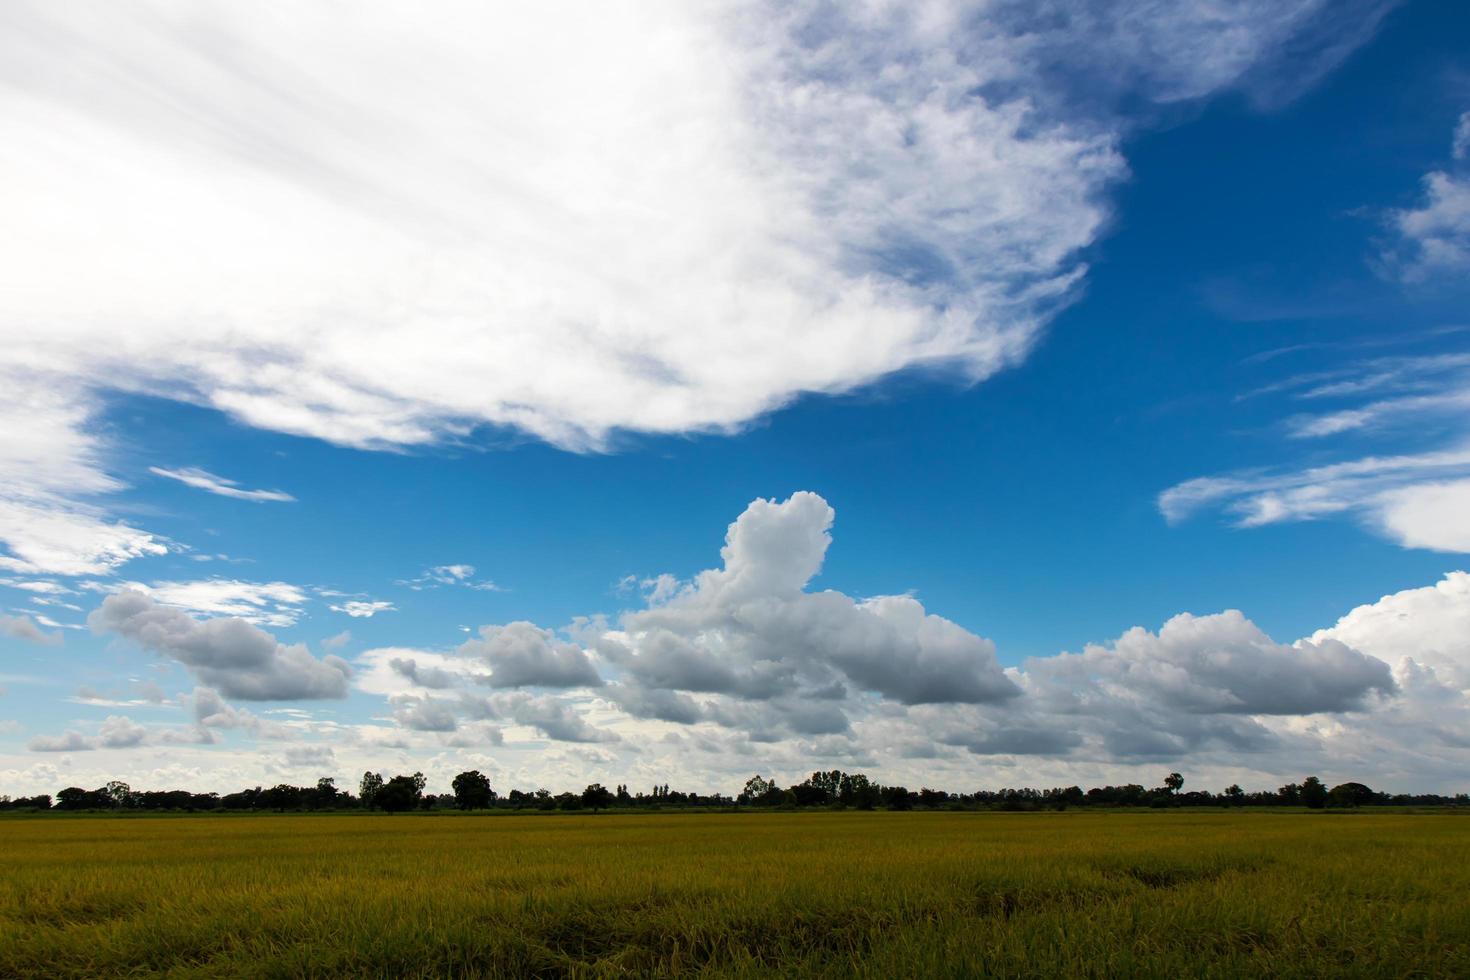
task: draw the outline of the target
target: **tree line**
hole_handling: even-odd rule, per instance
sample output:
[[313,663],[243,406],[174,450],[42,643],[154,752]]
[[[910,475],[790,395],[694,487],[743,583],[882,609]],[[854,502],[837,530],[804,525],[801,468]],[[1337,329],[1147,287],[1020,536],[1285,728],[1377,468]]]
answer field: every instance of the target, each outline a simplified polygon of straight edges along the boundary
[[803,781],[785,788],[760,775],[752,776],[737,795],[686,793],[658,784],[649,792],[630,793],[626,784],[610,789],[596,782],[579,792],[552,793],[548,790],[496,792],[486,774],[471,769],[455,776],[449,793],[428,793],[423,773],[393,775],[365,771],[354,794],[325,776],[310,786],[281,785],[246,789],[224,795],[183,790],[137,791],[117,779],[95,790],[68,787],[55,794],[13,798],[0,794],[0,810],[59,811],[267,811],[368,810],[403,812],[415,810],[524,810],[557,811],[684,808],[734,808],[801,809],[825,807],[901,810],[1062,810],[1075,807],[1226,807],[1299,806],[1315,809],[1392,805],[1435,806],[1470,806],[1470,795],[1378,793],[1358,781],[1328,787],[1315,775],[1270,791],[1247,792],[1234,784],[1217,793],[1206,790],[1184,791],[1184,776],[1170,772],[1161,785],[1150,790],[1141,785],[1005,789],[956,793],[924,787],[915,791],[899,785],[883,785],[858,772],[816,771]]

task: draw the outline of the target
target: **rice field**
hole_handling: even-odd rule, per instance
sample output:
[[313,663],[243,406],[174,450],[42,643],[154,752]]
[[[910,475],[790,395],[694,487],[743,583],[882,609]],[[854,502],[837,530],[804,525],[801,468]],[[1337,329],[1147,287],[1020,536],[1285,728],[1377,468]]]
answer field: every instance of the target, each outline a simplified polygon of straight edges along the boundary
[[1470,814],[1074,811],[1062,813],[800,813],[528,815],[301,815],[5,819],[0,826],[0,976],[401,977],[460,976],[1145,976],[1470,976]]

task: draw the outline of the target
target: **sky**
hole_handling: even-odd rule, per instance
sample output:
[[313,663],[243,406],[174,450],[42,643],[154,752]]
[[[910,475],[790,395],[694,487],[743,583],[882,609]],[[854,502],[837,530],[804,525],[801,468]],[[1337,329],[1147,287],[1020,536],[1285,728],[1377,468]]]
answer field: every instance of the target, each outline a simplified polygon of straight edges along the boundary
[[120,778],[136,787],[215,790],[421,770],[439,792],[463,769],[484,770],[497,790],[657,784],[734,794],[756,772],[788,784],[819,768],[950,790],[1160,781],[1177,769],[1191,788],[1271,788],[1310,774],[1396,791],[1470,791],[1470,9],[1422,0],[1180,2],[547,3],[535,5],[158,2],[16,3],[0,8],[0,794],[22,795]]

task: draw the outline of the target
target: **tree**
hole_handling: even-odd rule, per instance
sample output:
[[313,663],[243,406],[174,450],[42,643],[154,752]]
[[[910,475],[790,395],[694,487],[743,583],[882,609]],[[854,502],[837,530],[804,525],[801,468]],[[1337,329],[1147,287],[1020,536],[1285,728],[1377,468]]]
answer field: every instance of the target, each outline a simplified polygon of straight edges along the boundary
[[384,779],[380,773],[364,772],[360,783],[359,796],[362,807],[374,807],[377,795],[384,786]]
[[310,805],[314,808],[323,808],[335,806],[342,794],[335,785],[335,780],[330,777],[320,777],[317,782],[315,789],[310,793]]
[[1232,784],[1225,789],[1223,794],[1230,805],[1236,806],[1240,806],[1244,804],[1245,794],[1241,787],[1237,784]]
[[458,774],[451,783],[457,807],[462,810],[485,809],[489,807],[495,795],[487,776],[477,770],[471,770]]
[[613,794],[598,782],[587,786],[583,792],[581,798],[582,804],[594,810],[605,808],[611,805],[613,798]]
[[740,798],[741,802],[755,802],[765,795],[770,789],[774,788],[774,784],[758,774],[747,780]]
[[1172,772],[1164,779],[1164,785],[1171,794],[1177,794],[1184,784],[1184,778],[1179,772]]
[[1300,796],[1302,804],[1311,809],[1321,809],[1325,807],[1328,797],[1328,791],[1317,776],[1309,776],[1302,782],[1300,789]]
[[417,808],[421,801],[424,782],[422,775],[417,773],[412,776],[396,775],[383,784],[374,794],[373,803],[379,808],[387,812],[402,812]]
[[68,787],[59,791],[56,795],[56,805],[58,809],[69,810],[79,810],[94,807],[93,794],[79,787]]
[[1329,799],[1334,806],[1349,807],[1356,807],[1373,803],[1377,795],[1366,785],[1356,782],[1347,782],[1333,787],[1329,793]]

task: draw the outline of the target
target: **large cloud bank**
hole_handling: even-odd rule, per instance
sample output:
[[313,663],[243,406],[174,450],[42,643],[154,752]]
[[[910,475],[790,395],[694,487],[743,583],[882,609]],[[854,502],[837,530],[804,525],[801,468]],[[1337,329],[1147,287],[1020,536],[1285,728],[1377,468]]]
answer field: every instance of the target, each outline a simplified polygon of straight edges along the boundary
[[[731,429],[806,392],[840,392],[907,368],[934,367],[977,381],[1023,358],[1051,313],[1074,296],[1085,270],[1080,254],[1106,226],[1108,192],[1126,175],[1119,142],[1160,107],[1237,87],[1268,103],[1292,96],[1370,36],[1391,0],[1363,0],[1345,12],[1320,0],[1273,3],[1096,3],[1041,10],[1004,2],[730,4],[713,2],[379,5],[350,11],[273,3],[247,12],[224,1],[54,4],[20,0],[0,10],[0,203],[7,220],[0,251],[9,286],[0,294],[0,379],[27,425],[0,425],[0,564],[28,572],[99,574],[171,544],[104,515],[85,497],[117,488],[91,424],[105,391],[143,392],[213,407],[249,425],[363,447],[433,443],[486,424],[513,427],[568,448],[598,447],[623,430],[657,433]],[[199,469],[156,469],[155,474],[236,498],[286,500],[284,492],[245,490]]]
[[[450,731],[496,718],[501,725],[528,725],[547,740],[617,741],[631,754],[679,745],[742,760],[806,755],[902,770],[921,760],[1062,772],[1189,761],[1246,771],[1289,773],[1300,767],[1330,768],[1339,752],[1378,772],[1428,771],[1430,781],[1464,760],[1467,680],[1470,577],[1456,572],[1438,586],[1394,595],[1349,614],[1335,627],[1290,644],[1275,641],[1238,611],[1177,615],[1155,632],[1139,626],[1108,642],[1002,669],[991,641],[932,613],[907,594],[860,599],[809,587],[822,566],[835,514],[816,494],[799,493],[784,501],[756,500],[729,528],[720,566],[681,582],[665,577],[649,580],[644,606],[610,621],[590,616],[559,632],[527,623],[491,626],[455,650],[386,649],[364,653],[360,685],[400,705],[399,721],[411,730]],[[543,723],[552,704],[587,722],[574,728]],[[525,686],[512,696],[493,690]]]
[[[35,751],[118,750],[215,742],[220,731],[292,748],[295,767],[307,749],[333,749],[331,759],[381,766],[385,752],[402,764],[446,774],[469,763],[523,782],[681,778],[713,787],[754,769],[797,774],[818,766],[863,767],[891,779],[935,783],[1142,780],[1139,770],[1185,766],[1257,785],[1316,771],[1406,788],[1455,788],[1470,758],[1470,575],[1462,571],[1352,610],[1334,625],[1293,643],[1278,643],[1238,611],[1172,617],[1156,631],[1138,626],[1112,640],[1002,668],[992,642],[901,594],[860,598],[814,587],[831,541],[835,512],[819,495],[803,492],[782,501],[756,500],[729,526],[719,565],[683,581],[667,575],[649,578],[641,605],[611,619],[593,614],[558,629],[523,621],[485,626],[457,647],[368,649],[353,669],[335,655],[319,659],[238,618],[198,619],[135,591],[109,595],[89,620],[94,629],[123,637],[182,666],[200,685],[174,699],[193,715],[193,728],[139,728],[121,715],[93,735],[76,729],[32,739]],[[348,726],[293,707],[284,722],[265,721],[225,699],[307,701],[344,696],[351,686],[375,708],[373,722]]]

